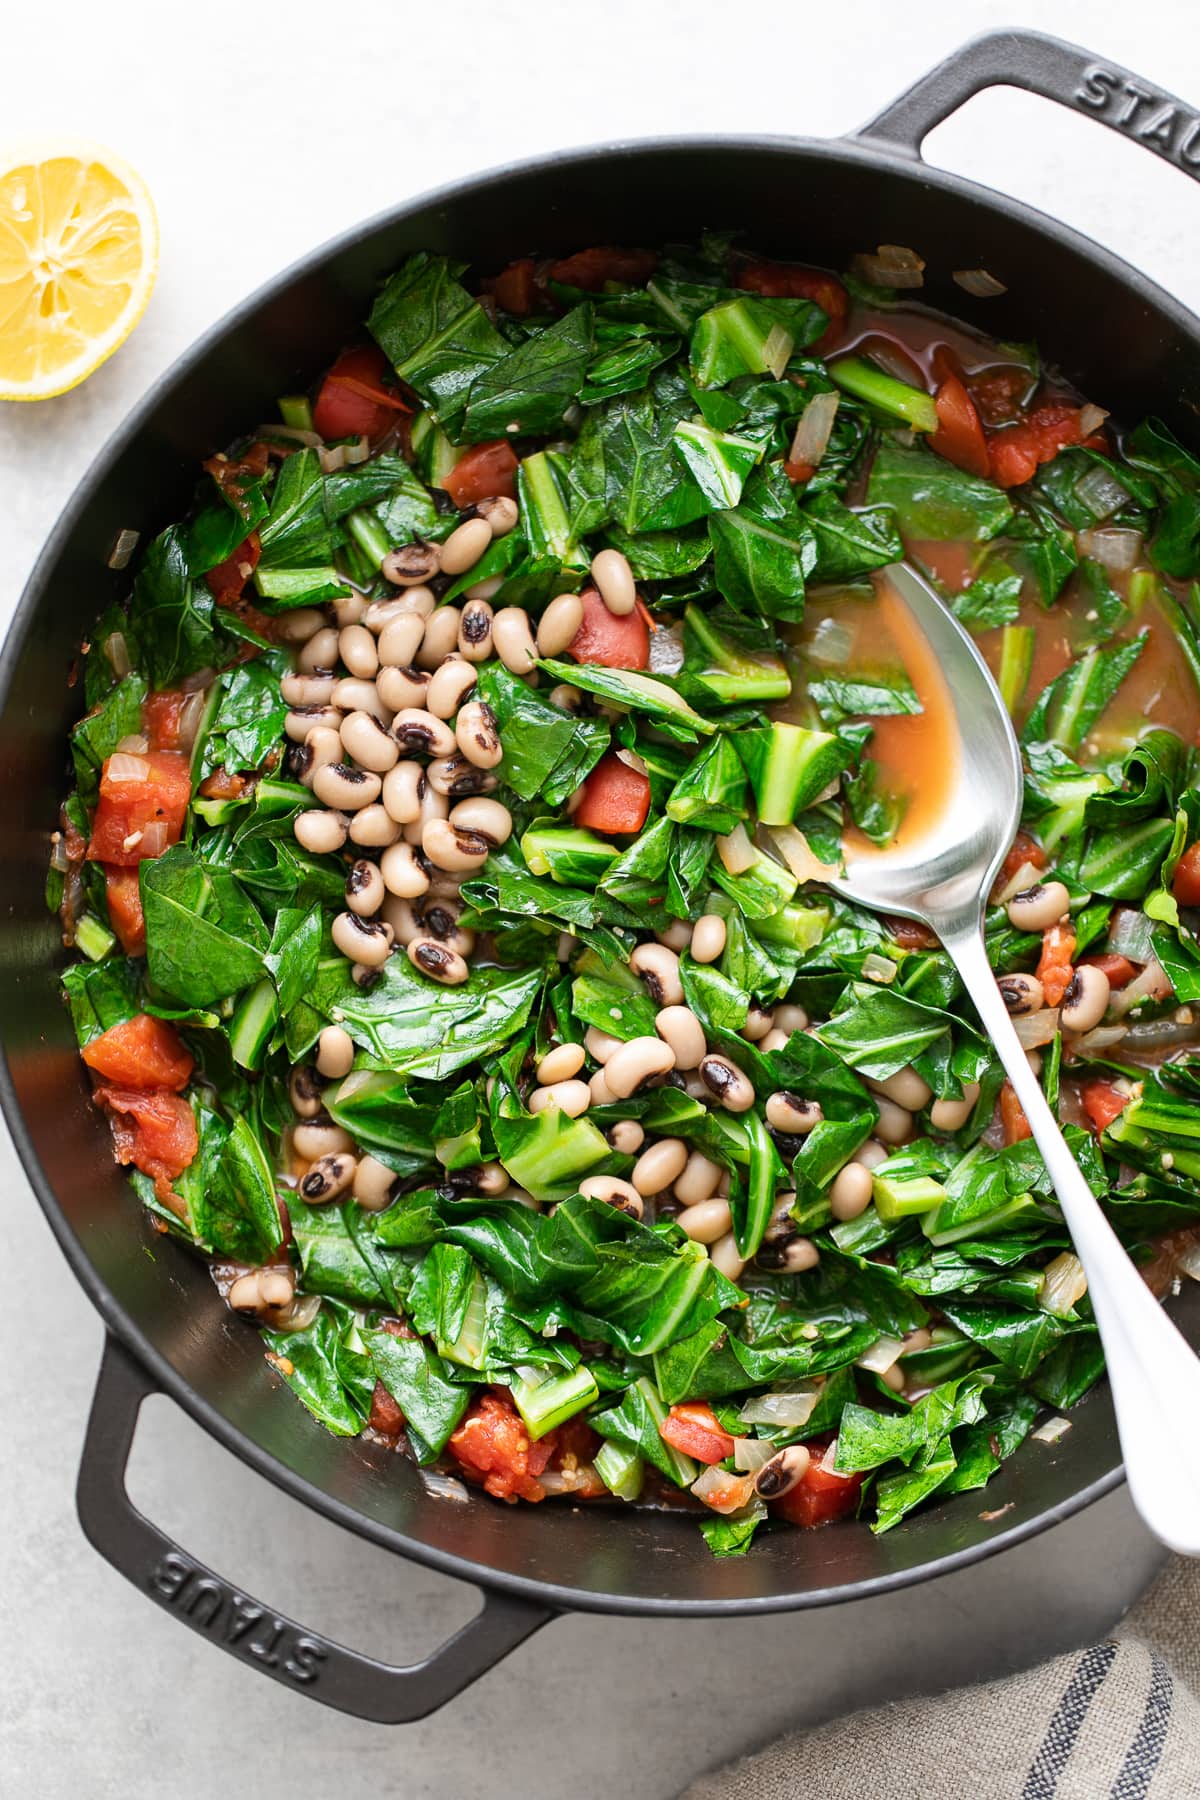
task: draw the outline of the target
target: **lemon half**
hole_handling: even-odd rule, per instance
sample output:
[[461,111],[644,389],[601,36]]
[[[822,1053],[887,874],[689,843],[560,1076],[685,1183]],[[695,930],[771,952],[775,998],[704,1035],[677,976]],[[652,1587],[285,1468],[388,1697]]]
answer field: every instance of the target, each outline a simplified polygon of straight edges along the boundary
[[82,382],[125,341],[143,313],[154,285],[158,259],[158,228],[153,204],[144,182],[122,159],[100,146],[72,139],[0,151],[0,400],[33,401],[63,393]]

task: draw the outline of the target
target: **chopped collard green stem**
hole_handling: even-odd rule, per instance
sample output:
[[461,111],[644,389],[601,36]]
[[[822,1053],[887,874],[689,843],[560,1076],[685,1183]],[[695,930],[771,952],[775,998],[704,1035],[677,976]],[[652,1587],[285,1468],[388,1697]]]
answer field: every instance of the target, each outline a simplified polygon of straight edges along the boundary
[[937,778],[937,720],[889,614],[886,566],[907,554],[931,575],[991,661],[1021,733],[1026,769],[1025,823],[990,899],[988,953],[1050,1100],[1123,1241],[1169,1287],[1200,1212],[1200,805],[1195,748],[1200,650],[1200,462],[1157,420],[1126,433],[1040,368],[1035,354],[812,269],[761,262],[715,236],[691,252],[589,250],[554,263],[524,258],[482,284],[442,256],[415,255],[382,286],[363,333],[308,394],[204,466],[192,509],[143,549],[129,598],[93,631],[48,896],[77,952],[63,983],[84,1059],[151,1223],[208,1253],[221,1296],[262,1328],[273,1367],[331,1432],[374,1434],[505,1499],[580,1498],[690,1506],[716,1555],[740,1554],[769,1519],[812,1526],[857,1510],[884,1532],[919,1505],[983,1486],[1047,1409],[1071,1409],[1103,1370],[1085,1283],[1025,1121],[944,953],[921,929],[851,907],[824,887],[848,830],[885,845],[915,819]]

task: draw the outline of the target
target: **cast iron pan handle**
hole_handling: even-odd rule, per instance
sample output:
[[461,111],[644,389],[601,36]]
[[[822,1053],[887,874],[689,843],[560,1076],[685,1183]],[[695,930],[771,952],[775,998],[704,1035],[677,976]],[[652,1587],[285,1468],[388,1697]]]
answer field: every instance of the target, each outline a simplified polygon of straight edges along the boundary
[[428,1659],[404,1668],[387,1665],[329,1640],[255,1600],[193,1558],[135,1509],[126,1491],[125,1473],[141,1403],[158,1385],[117,1339],[107,1338],[86,1435],[77,1489],[78,1514],[87,1539],[115,1568],[152,1599],[211,1642],[284,1685],[346,1713],[381,1723],[404,1723],[434,1712],[481,1676],[555,1614],[551,1610],[503,1594],[487,1592],[482,1610]]
[[1021,30],[1001,30],[973,39],[924,76],[854,135],[916,157],[927,134],[976,94],[993,86],[1010,86],[1028,91],[1085,113],[1149,149],[1195,180],[1200,180],[1200,113],[1112,61],[1096,58],[1082,48],[1044,34]]

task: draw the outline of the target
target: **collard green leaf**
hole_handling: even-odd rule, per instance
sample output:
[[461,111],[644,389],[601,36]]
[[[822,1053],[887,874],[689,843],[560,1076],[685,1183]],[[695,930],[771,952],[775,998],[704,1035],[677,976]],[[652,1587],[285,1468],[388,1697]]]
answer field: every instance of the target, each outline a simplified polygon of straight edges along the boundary
[[478,442],[513,434],[515,429],[524,435],[551,432],[558,428],[579,391],[592,356],[594,339],[592,305],[584,302],[480,372],[471,387],[460,435],[466,442]]
[[943,540],[958,539],[984,543],[1005,529],[1013,518],[1013,508],[1005,493],[990,481],[964,473],[924,446],[907,446],[885,434],[876,453],[868,485],[868,500],[872,505],[892,507],[900,530],[906,538]]
[[451,430],[462,416],[475,381],[509,354],[509,348],[478,301],[472,298],[457,280],[464,266],[420,251],[386,282],[369,315],[367,327],[390,359],[399,377],[417,392]]

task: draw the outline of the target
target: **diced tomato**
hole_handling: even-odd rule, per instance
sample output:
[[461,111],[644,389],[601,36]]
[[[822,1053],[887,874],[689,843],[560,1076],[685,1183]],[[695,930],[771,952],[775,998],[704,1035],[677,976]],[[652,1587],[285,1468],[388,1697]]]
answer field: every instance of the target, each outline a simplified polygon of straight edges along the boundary
[[648,776],[624,762],[616,751],[603,756],[583,782],[582,800],[572,815],[575,825],[607,835],[619,835],[641,831],[650,808],[651,788]]
[[242,594],[246,583],[253,574],[262,552],[258,531],[253,531],[235,549],[230,556],[206,573],[204,578],[217,603],[227,607]]
[[[126,867],[157,856],[180,839],[191,791],[188,757],[173,751],[153,751],[138,755],[146,773],[134,779],[115,779],[110,773],[114,758],[104,761],[100,787],[100,800],[93,821],[92,835],[87,853],[90,860]],[[126,766],[134,759],[127,756],[122,759]]]
[[803,484],[811,480],[815,472],[814,466],[804,461],[794,461],[789,459],[784,461],[783,467],[786,477],[795,484]]
[[999,1098],[999,1110],[1006,1146],[1032,1137],[1032,1129],[1011,1083],[1006,1080],[1001,1088]]
[[203,462],[202,468],[210,474],[232,506],[246,516],[246,491],[260,482],[269,464],[268,444],[261,440],[256,440],[235,457],[220,452]]
[[204,798],[225,800],[240,798],[245,792],[248,784],[245,776],[240,773],[230,773],[221,765],[203,780],[197,793]]
[[848,312],[849,296],[842,283],[826,272],[808,267],[760,261],[754,261],[741,266],[734,275],[734,286],[772,298],[804,298],[814,301],[826,313],[829,323],[818,347],[840,332]]
[[498,497],[515,498],[518,460],[510,444],[502,439],[474,445],[461,456],[442,484],[456,506],[462,510],[485,499]]
[[999,872],[996,884],[1001,887],[1014,878],[1023,866],[1031,864],[1040,871],[1048,868],[1048,858],[1041,846],[1026,832],[1019,830]]
[[322,438],[333,439],[365,435],[370,439],[380,438],[391,428],[398,413],[411,411],[401,394],[383,384],[383,377],[389,366],[383,351],[374,346],[360,346],[341,353],[323,381],[313,410],[314,427]]
[[1072,961],[1077,937],[1073,925],[1068,921],[1047,927],[1043,934],[1043,946],[1036,973],[1042,985],[1047,1006],[1054,1007],[1059,1005],[1073,977]]
[[119,1087],[99,1086],[92,1097],[109,1112],[117,1161],[126,1165],[131,1163],[153,1179],[158,1196],[165,1201],[172,1194],[171,1183],[193,1161],[199,1145],[193,1112],[185,1099],[167,1091],[150,1092]]
[[550,279],[560,284],[590,292],[598,292],[606,283],[616,283],[624,287],[632,287],[644,284],[654,272],[658,261],[657,252],[602,246],[587,249],[552,263],[547,272]]
[[649,665],[649,634],[645,621],[637,611],[620,617],[610,612],[595,588],[587,588],[580,595],[583,606],[583,621],[567,652],[577,663],[594,663],[606,667],[639,670]]
[[789,1492],[770,1504],[771,1513],[801,1527],[814,1528],[846,1516],[856,1509],[865,1477],[863,1472],[843,1474],[831,1467],[836,1455],[836,1438],[822,1456],[817,1446],[809,1445],[812,1459],[803,1477]]
[[448,1442],[466,1477],[482,1485],[485,1491],[508,1502],[519,1498],[538,1503],[547,1493],[536,1477],[544,1471],[554,1449],[553,1432],[533,1444],[507,1390],[491,1390],[474,1403]]
[[143,1013],[113,1026],[89,1043],[81,1052],[84,1062],[104,1081],[120,1088],[181,1090],[187,1084],[194,1067],[194,1060],[182,1042],[176,1029],[168,1022]]
[[1124,1109],[1132,1096],[1118,1090],[1111,1081],[1101,1078],[1097,1078],[1084,1083],[1081,1096],[1084,1108],[1097,1133],[1103,1132]]
[[145,921],[140,896],[140,883],[137,866],[119,867],[105,864],[104,867],[107,903],[110,921],[125,953],[130,956],[144,955],[146,947]]
[[735,1441],[720,1425],[710,1407],[702,1403],[672,1405],[667,1419],[660,1424],[659,1433],[663,1440],[677,1450],[705,1464],[716,1464],[733,1455]]
[[1095,447],[1103,447],[1106,440],[1093,437],[1085,440],[1080,427],[1081,408],[1058,403],[1050,403],[1037,408],[1016,424],[993,433],[987,439],[991,477],[999,485],[1006,488],[1024,483],[1032,479],[1039,465],[1053,460],[1060,450],[1086,442]]
[[999,366],[980,371],[968,378],[967,384],[976,408],[982,420],[989,426],[995,426],[1019,417],[1021,401],[1030,386],[1029,372],[1023,368],[1012,366]]
[[483,284],[484,291],[491,293],[500,309],[515,317],[526,317],[533,311],[536,301],[535,264],[532,256],[512,261],[494,278]]
[[148,695],[141,705],[142,725],[151,750],[178,750],[184,703],[188,697],[180,690],[164,690]]
[[1118,990],[1128,985],[1138,971],[1138,965],[1126,957],[1117,953],[1096,953],[1081,958],[1078,966],[1087,966],[1099,968],[1109,980],[1110,989]]
[[404,1429],[405,1417],[400,1407],[383,1383],[376,1380],[367,1424],[374,1430],[386,1436],[397,1436]]
[[1200,842],[1196,842],[1184,851],[1176,865],[1172,880],[1172,894],[1176,901],[1183,906],[1200,906]]
[[950,374],[940,385],[934,397],[939,424],[937,431],[930,435],[928,442],[933,450],[957,467],[975,476],[986,477],[989,470],[988,450],[978,413],[962,381]]

